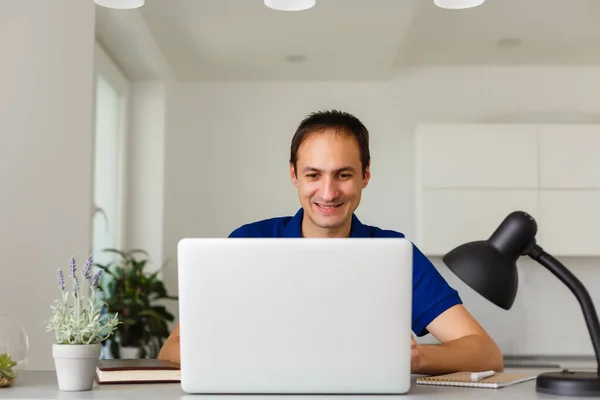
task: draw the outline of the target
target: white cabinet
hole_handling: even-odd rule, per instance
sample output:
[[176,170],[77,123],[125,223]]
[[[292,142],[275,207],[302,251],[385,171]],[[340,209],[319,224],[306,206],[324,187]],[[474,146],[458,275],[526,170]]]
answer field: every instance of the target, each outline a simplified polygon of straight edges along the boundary
[[424,189],[422,195],[420,228],[416,242],[421,250],[426,254],[435,255],[442,255],[459,245],[467,242],[487,239],[510,212],[520,210],[528,212],[535,218],[537,213],[538,192],[534,189]]
[[600,255],[600,190],[551,190],[541,189],[540,194],[539,215],[537,219],[539,232],[538,239],[539,244],[549,253],[553,255],[570,256],[593,256]]
[[600,189],[600,125],[539,125],[540,188],[573,188],[586,189],[593,188]]
[[534,217],[538,224],[538,243],[555,256],[600,256],[600,125],[459,124],[428,124],[419,126],[416,132],[416,209],[417,235],[414,242],[426,255],[441,256],[462,243],[487,239],[509,213],[516,210],[526,211]]
[[420,176],[420,184],[427,188],[482,188],[486,187],[497,188],[536,188],[538,179],[537,162],[537,139],[535,127],[524,125],[513,125],[509,126],[476,124],[444,125],[419,125],[416,137],[419,163],[417,172]]

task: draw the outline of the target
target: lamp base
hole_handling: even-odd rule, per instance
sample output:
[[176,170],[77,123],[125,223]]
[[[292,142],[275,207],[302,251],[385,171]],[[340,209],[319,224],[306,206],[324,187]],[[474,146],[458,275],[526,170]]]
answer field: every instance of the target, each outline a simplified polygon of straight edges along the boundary
[[600,396],[600,376],[595,372],[589,372],[564,370],[561,372],[552,372],[540,374],[536,379],[536,391],[541,393],[554,395],[567,396]]

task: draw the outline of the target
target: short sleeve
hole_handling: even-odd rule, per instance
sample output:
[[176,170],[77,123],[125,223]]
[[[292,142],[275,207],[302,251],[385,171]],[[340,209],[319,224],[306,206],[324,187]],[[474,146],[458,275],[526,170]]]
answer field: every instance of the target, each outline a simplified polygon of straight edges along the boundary
[[236,229],[229,234],[228,238],[244,238],[249,236],[247,230],[248,229],[244,226],[243,226]]
[[434,319],[452,306],[462,303],[457,291],[450,286],[428,258],[413,244],[413,271],[412,326],[413,332],[418,336],[424,336],[429,333],[426,328]]

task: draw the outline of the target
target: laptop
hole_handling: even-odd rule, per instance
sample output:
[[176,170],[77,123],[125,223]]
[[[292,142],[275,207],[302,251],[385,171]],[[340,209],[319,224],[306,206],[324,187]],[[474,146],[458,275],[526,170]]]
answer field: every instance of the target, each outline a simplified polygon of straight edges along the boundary
[[255,238],[185,238],[178,243],[178,264],[181,383],[182,391],[191,394],[405,394],[410,388],[410,354],[412,295],[412,242],[402,238],[361,239]]

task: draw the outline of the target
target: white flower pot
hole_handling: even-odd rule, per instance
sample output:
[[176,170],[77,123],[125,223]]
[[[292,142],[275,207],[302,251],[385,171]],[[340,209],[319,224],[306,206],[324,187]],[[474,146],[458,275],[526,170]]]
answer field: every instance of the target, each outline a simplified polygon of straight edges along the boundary
[[53,354],[57,376],[59,390],[64,391],[82,391],[91,390],[93,386],[95,372],[101,352],[101,344],[80,345],[58,344],[53,344]]
[[122,359],[139,359],[141,354],[141,349],[137,347],[121,347],[119,350],[121,360]]

